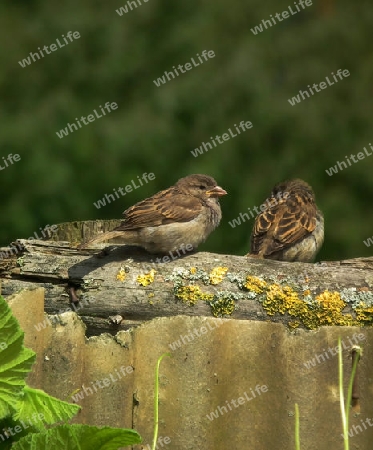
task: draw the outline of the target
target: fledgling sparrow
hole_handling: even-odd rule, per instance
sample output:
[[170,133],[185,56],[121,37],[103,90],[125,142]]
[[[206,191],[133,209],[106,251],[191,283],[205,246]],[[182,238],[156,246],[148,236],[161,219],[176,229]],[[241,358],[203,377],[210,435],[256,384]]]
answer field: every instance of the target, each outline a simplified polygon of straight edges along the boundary
[[322,212],[316,206],[314,193],[311,187],[301,179],[295,179],[277,184],[273,189],[270,197],[266,200],[267,208],[256,217],[251,237],[251,252],[246,256],[257,256],[263,258],[284,261],[291,261],[312,262],[322,245],[324,238],[324,220]]
[[117,237],[123,238],[126,244],[140,246],[151,253],[166,253],[178,250],[183,245],[189,245],[195,250],[219,224],[222,214],[218,198],[228,193],[221,188],[213,178],[207,175],[193,174],[178,180],[176,184],[144,200],[137,203],[123,212],[124,219],[120,225],[113,230],[97,236],[82,245],[78,248],[85,248],[90,245]]

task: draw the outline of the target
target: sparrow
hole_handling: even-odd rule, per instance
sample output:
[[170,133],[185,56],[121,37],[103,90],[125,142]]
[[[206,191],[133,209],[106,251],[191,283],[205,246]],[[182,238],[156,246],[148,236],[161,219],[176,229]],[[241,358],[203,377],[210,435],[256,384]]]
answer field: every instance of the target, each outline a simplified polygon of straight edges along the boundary
[[193,174],[178,180],[176,184],[144,200],[137,203],[123,212],[124,218],[120,225],[113,230],[97,236],[85,243],[81,244],[78,248],[85,248],[90,245],[117,237],[122,237],[126,244],[141,246],[150,253],[161,253],[165,254],[177,250],[183,246],[188,244],[195,250],[219,224],[222,216],[221,208],[219,202],[219,197],[227,194],[212,177],[200,174]]
[[304,181],[300,179],[295,179],[277,184],[273,189],[271,195],[265,202],[266,208],[259,213],[255,220],[251,237],[251,252],[245,256],[255,256],[263,258],[284,261],[291,261],[312,262],[323,244],[324,236],[324,220],[322,212],[316,206],[314,193],[311,187]]

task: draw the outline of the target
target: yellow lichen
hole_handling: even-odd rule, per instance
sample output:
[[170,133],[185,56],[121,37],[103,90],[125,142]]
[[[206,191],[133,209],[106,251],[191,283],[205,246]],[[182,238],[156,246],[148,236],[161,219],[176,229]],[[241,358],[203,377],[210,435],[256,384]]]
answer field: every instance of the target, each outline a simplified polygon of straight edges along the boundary
[[[343,314],[342,312],[346,304],[341,298],[339,293],[326,291],[315,297],[315,302],[311,305],[300,299],[297,293],[291,288],[287,286],[281,286],[277,284],[270,285],[266,293],[266,298],[263,302],[263,306],[269,315],[273,315],[277,313],[283,314],[287,313],[291,316],[296,317],[309,329],[314,329],[324,325],[356,325],[357,323],[350,314]],[[296,328],[296,322],[289,323],[290,328]]]
[[[300,326],[310,329],[315,329],[324,325],[350,326],[357,325],[373,325],[373,307],[369,295],[366,304],[353,303],[344,291],[338,292],[325,291],[315,296],[307,286],[287,286],[283,277],[283,282],[270,283],[259,277],[248,275],[242,281],[242,275],[228,274],[228,280],[232,283],[236,283],[244,291],[238,295],[231,291],[218,292],[214,294],[203,292],[200,287],[193,284],[197,278],[197,273],[202,275],[198,278],[205,284],[220,284],[228,272],[228,267],[216,267],[208,274],[192,266],[186,273],[178,273],[174,283],[175,296],[191,306],[195,304],[200,300],[205,301],[210,304],[213,316],[231,315],[235,309],[235,302],[244,299],[257,299],[262,305],[268,315],[272,316],[278,314],[290,316],[285,319],[290,329],[294,329]],[[353,314],[347,314],[343,312],[347,306],[353,309]],[[192,284],[187,286],[181,286],[188,278]],[[364,293],[368,292],[366,288]]]
[[289,321],[288,323],[288,327],[291,329],[295,329],[299,327],[300,323],[299,321]]
[[228,269],[227,267],[217,267],[213,269],[212,269],[209,275],[209,279],[210,283],[211,284],[215,285],[221,283]]
[[370,326],[373,322],[373,306],[368,307],[363,303],[361,303],[356,309],[356,319],[361,322],[365,324],[370,324]]
[[264,292],[265,289],[267,285],[267,283],[259,278],[254,276],[247,276],[246,278],[246,282],[243,286],[248,290],[252,291],[259,294],[263,292]]
[[154,299],[155,295],[154,293],[149,293],[148,296],[149,300],[150,298],[151,300],[150,300],[147,302],[151,305],[154,305],[155,302],[152,300],[153,299]]
[[122,267],[121,266],[116,276],[116,279],[122,282],[124,282],[126,278],[126,273],[124,268]]
[[149,273],[141,275],[138,275],[137,280],[138,283],[143,286],[147,286],[153,282],[154,282],[154,279],[156,272],[154,269],[151,269]]
[[190,305],[194,305],[200,300],[206,301],[210,301],[214,298],[214,294],[203,293],[199,287],[200,286],[191,285],[187,286],[181,286],[176,289],[175,296],[180,299],[184,302]]
[[212,313],[215,317],[220,317],[226,315],[230,315],[234,312],[235,308],[235,302],[233,299],[229,298],[223,298],[225,297],[215,300],[217,301],[210,302]]
[[336,325],[352,325],[353,320],[351,315],[343,315],[341,311],[345,308],[346,304],[341,298],[339,293],[337,292],[324,291],[322,294],[317,295],[315,299],[319,307],[315,311],[316,317],[320,325],[327,325],[331,324]]
[[282,286],[278,284],[273,284],[268,287],[266,294],[266,298],[263,303],[263,305],[269,315],[273,315],[276,313],[285,314],[286,312],[293,316],[300,316],[306,313],[308,310],[307,304],[299,298],[298,294],[291,287],[287,286]]

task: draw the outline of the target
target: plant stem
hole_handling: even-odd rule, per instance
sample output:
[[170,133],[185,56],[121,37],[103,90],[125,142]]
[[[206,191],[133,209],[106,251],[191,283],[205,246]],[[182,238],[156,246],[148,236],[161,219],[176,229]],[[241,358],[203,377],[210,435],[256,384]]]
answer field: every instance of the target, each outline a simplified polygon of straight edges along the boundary
[[[349,413],[354,379],[356,374],[357,366],[360,357],[355,358],[353,363],[352,370],[348,386],[346,406],[344,406],[343,389],[343,369],[342,354],[341,339],[339,336],[338,342],[338,346],[339,352],[338,356],[339,362],[339,382],[340,400],[340,404],[342,420],[343,427],[344,445],[344,450],[349,450],[349,437],[348,433],[349,421]],[[355,351],[358,351],[359,357],[361,354],[361,347],[355,346]]]
[[158,358],[155,373],[155,383],[154,404],[154,434],[153,439],[152,450],[156,450],[156,444],[158,437],[158,426],[159,420],[158,411],[159,389],[159,370],[160,364],[162,360],[165,356],[170,356],[171,358],[171,353],[164,353]]
[[344,404],[343,381],[343,369],[342,352],[341,339],[339,336],[338,341],[338,357],[339,379],[339,388],[340,402],[340,406],[342,421],[343,430],[344,444],[344,449],[349,450],[348,433],[348,429],[346,423],[346,414]]
[[298,404],[295,404],[295,446],[296,450],[300,450],[300,445],[299,428],[299,411]]
[[[348,394],[346,407],[346,411],[349,411],[351,403],[353,386],[357,370],[357,366],[361,352],[361,347],[357,346],[354,346],[353,349],[358,353],[358,357],[354,359],[352,367],[351,375],[348,387]],[[348,425],[348,421],[347,419],[347,423]]]

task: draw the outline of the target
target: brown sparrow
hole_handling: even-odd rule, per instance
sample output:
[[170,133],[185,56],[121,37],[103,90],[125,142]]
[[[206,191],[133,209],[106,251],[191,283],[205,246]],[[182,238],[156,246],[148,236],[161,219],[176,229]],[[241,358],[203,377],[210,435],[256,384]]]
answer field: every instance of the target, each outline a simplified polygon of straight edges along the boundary
[[251,237],[251,252],[246,256],[257,256],[263,258],[284,261],[293,261],[312,262],[322,245],[324,238],[324,217],[316,205],[313,190],[307,183],[300,179],[295,179],[277,184],[273,189],[271,195],[266,201],[267,206],[264,210],[260,208],[262,212],[256,217]]
[[222,215],[218,197],[226,195],[226,191],[220,187],[212,177],[199,174],[194,174],[180,179],[176,184],[134,205],[123,212],[124,219],[120,225],[113,230],[97,236],[82,245],[78,248],[84,248],[92,244],[118,237],[124,238],[126,244],[141,246],[151,253],[167,253],[176,250],[187,244],[195,250],[219,224]]

